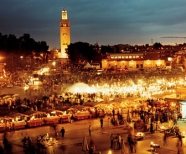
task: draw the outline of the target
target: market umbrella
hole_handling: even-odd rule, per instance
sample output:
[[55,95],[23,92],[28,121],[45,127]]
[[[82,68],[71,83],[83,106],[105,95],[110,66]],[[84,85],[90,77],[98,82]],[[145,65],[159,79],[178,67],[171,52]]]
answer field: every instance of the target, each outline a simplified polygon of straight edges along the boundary
[[84,137],[82,145],[82,151],[88,151],[89,150],[88,145],[87,139],[88,138]]
[[126,153],[125,150],[126,152],[125,142],[124,144],[124,139],[122,139],[121,142],[121,154],[126,154]]

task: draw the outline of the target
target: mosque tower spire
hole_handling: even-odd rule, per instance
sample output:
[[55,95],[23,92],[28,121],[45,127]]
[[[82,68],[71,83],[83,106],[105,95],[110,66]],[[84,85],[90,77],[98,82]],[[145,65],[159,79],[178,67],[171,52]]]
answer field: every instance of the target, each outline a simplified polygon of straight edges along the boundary
[[59,56],[57,57],[62,58],[68,58],[68,54],[67,56],[66,51],[68,47],[68,46],[70,43],[70,20],[68,18],[68,14],[66,10],[66,9],[63,8],[62,11],[62,18],[60,20],[60,43],[61,51]]

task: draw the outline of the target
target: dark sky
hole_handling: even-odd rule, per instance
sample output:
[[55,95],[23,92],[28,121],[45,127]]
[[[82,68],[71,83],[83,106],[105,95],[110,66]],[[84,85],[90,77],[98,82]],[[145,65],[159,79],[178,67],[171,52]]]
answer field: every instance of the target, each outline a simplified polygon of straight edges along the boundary
[[71,23],[71,41],[72,43],[80,41],[92,44],[98,43],[99,45],[130,44],[145,44],[153,42],[161,42],[162,44],[173,43],[181,43],[186,42],[185,38],[177,39],[164,39],[159,37],[164,36],[179,36],[186,37],[186,0],[0,0],[0,32],[3,34],[14,34],[19,37],[26,33],[30,34],[36,41],[46,41],[51,48],[59,48],[59,22],[61,18],[61,13],[63,6],[68,12],[68,16]]

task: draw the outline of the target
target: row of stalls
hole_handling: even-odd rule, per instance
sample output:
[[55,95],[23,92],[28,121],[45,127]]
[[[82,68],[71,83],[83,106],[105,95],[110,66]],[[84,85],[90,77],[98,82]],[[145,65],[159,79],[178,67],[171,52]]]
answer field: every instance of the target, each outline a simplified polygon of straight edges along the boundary
[[93,107],[87,106],[79,106],[67,107],[63,106],[63,107],[54,110],[52,109],[43,109],[39,111],[35,111],[27,110],[26,112],[22,113],[17,112],[11,113],[7,113],[2,116],[0,116],[0,131],[10,130],[23,129],[27,127],[35,127],[45,125],[51,125],[61,123],[68,123],[72,121],[70,120],[80,120],[97,117],[101,117],[105,115],[103,111],[104,110],[98,110]]
[[28,127],[35,127],[45,125],[55,124],[59,123],[70,122],[70,119],[71,115],[69,114],[65,114],[65,112],[57,110],[53,110],[45,109],[45,111],[30,111],[30,110],[23,113],[12,113],[8,114],[5,116],[1,116],[0,119],[0,130],[1,132],[7,130],[9,131],[10,130],[22,129]]
[[131,111],[136,109],[143,104],[145,103],[143,101],[143,103],[138,100],[127,100],[123,101],[119,100],[113,100],[115,101],[107,102],[98,102],[100,103],[90,102],[84,103],[83,105],[71,106],[62,106],[54,110],[50,109],[43,109],[39,111],[33,111],[29,110],[23,113],[13,113],[7,114],[3,116],[0,116],[0,131],[5,131],[7,128],[8,130],[15,129],[22,129],[28,127],[35,127],[44,125],[48,125],[60,123],[67,123],[72,121],[73,120],[81,120],[91,118],[98,118],[106,116],[104,115],[109,115],[114,118],[110,120],[118,121],[118,117],[117,114],[119,113],[124,117],[128,118],[127,117]]

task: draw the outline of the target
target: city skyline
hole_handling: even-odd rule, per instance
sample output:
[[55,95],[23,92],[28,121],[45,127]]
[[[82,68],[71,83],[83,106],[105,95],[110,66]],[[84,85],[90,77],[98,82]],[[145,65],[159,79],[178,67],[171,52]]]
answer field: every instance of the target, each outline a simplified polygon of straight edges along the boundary
[[58,0],[54,1],[46,0],[40,0],[36,2],[36,0],[29,0],[25,1],[21,0],[0,0],[0,32],[3,34],[14,34],[19,37],[26,33],[27,33],[37,41],[46,41],[50,48],[60,48],[60,37],[59,22],[61,18],[61,12],[64,7],[68,12],[68,17],[71,23],[71,43],[78,42],[87,42],[91,44],[107,45],[124,44],[148,44],[158,42],[163,44],[180,43],[184,43],[186,39],[184,38],[160,38],[163,36],[167,36],[186,37],[185,29],[186,25],[186,10],[185,12],[186,1],[178,0],[179,1],[165,0],[166,1],[158,0],[154,1],[142,0],[132,0],[134,1],[120,0],[115,1],[107,0],[108,1],[96,0],[92,1],[86,0],[80,0],[76,1],[70,0],[66,0],[62,1]]

